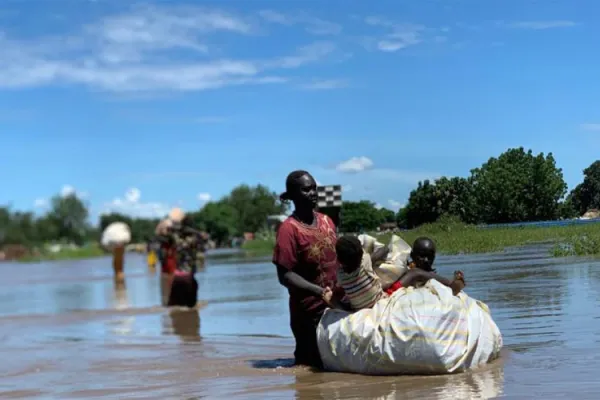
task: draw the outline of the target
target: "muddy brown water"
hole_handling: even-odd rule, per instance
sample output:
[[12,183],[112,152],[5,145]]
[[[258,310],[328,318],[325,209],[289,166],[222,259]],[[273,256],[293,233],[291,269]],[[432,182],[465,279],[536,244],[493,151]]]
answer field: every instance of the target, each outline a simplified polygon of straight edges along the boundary
[[207,267],[197,275],[202,306],[197,310],[169,309],[161,308],[160,275],[149,271],[142,256],[128,254],[126,260],[126,288],[115,288],[112,278],[111,262],[109,258],[30,264],[1,263],[0,296],[0,398],[94,399],[98,398],[143,399],[415,399],[555,398],[600,399],[600,382],[597,371],[600,366],[600,263],[594,260],[549,258],[545,248],[516,249],[492,255],[439,257],[437,271],[448,276],[456,269],[463,269],[468,283],[467,294],[487,303],[504,336],[505,348],[501,360],[480,371],[441,377],[372,377],[331,373],[315,373],[307,369],[290,367],[293,342],[288,324],[287,293],[277,283],[274,268],[267,259],[209,258]]

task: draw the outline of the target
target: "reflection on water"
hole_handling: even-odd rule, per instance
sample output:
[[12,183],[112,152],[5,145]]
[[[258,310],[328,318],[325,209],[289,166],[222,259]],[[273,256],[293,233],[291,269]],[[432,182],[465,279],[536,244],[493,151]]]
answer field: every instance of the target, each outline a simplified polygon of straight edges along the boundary
[[195,309],[176,309],[169,311],[168,318],[164,317],[164,321],[168,321],[169,325],[162,331],[166,334],[173,334],[177,335],[185,342],[198,342],[201,340],[200,331],[200,319],[199,310]]
[[459,399],[464,400],[487,399],[498,397],[502,394],[504,379],[503,367],[501,363],[497,363],[480,371],[448,376],[420,377],[366,377],[343,374],[301,374],[296,377],[295,385],[297,399],[321,399],[325,400],[338,399],[362,399],[366,398],[379,400],[412,399],[424,398],[433,400],[440,399]]
[[289,327],[287,293],[277,282],[274,268],[267,258],[253,260],[231,252],[216,258],[207,257],[207,267],[197,274],[199,286],[199,305],[197,309],[167,308],[160,305],[165,294],[160,273],[149,273],[145,257],[127,254],[125,285],[114,284],[110,258],[76,261],[29,264],[0,264],[7,271],[20,270],[21,274],[5,274],[0,282],[0,340],[3,361],[0,365],[0,398],[46,397],[66,399],[95,397],[161,399],[167,398],[314,399],[480,399],[497,397],[580,398],[600,398],[600,386],[595,373],[600,364],[600,332],[597,327],[600,316],[600,262],[591,260],[548,258],[546,249],[526,247],[492,255],[439,257],[438,272],[448,276],[457,268],[464,270],[468,285],[466,293],[487,303],[504,336],[506,350],[503,359],[481,371],[442,377],[368,377],[342,374],[318,373],[292,365],[293,341]]

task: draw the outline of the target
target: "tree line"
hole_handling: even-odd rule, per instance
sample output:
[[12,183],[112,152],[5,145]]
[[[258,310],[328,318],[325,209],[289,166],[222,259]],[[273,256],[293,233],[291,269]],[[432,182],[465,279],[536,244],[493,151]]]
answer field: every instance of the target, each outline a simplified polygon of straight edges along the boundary
[[[10,244],[32,247],[51,242],[81,244],[92,241],[98,241],[102,232],[110,223],[118,221],[127,223],[131,229],[133,243],[143,242],[153,237],[156,226],[160,222],[160,218],[137,218],[117,213],[102,214],[96,227],[89,223],[89,210],[87,204],[74,193],[67,196],[56,195],[52,198],[48,212],[41,216],[36,216],[31,212],[12,211],[8,206],[0,207],[0,247]],[[242,236],[244,232],[255,232],[264,228],[269,215],[285,213],[287,206],[278,202],[278,196],[263,185],[250,186],[243,184],[236,187],[227,195],[217,201],[209,202],[200,209],[188,213],[195,227],[208,232],[219,245],[227,243],[231,238]]]
[[[489,224],[549,220],[578,217],[591,208],[600,208],[600,160],[596,161],[583,171],[584,180],[567,195],[567,186],[552,154],[535,154],[522,148],[512,148],[473,169],[468,177],[442,177],[433,181],[425,180],[410,192],[407,204],[397,212],[379,207],[371,201],[344,201],[341,210],[341,230],[345,232],[371,231],[384,224],[395,224],[401,228],[411,228],[436,221],[443,215],[454,216],[469,224],[484,223]],[[152,237],[159,219],[136,218],[116,213],[101,215],[97,227],[89,224],[89,212],[87,204],[75,194],[53,197],[48,213],[39,217],[29,212],[12,211],[9,207],[0,207],[0,245],[17,244],[29,247],[51,242],[59,242],[79,244],[98,240],[103,229],[113,221],[126,222],[131,228],[133,242],[140,243]],[[267,216],[285,213],[288,206],[279,202],[277,194],[264,185],[250,186],[242,183],[221,199],[206,203],[202,208],[188,213],[195,227],[208,232],[218,245],[224,245],[232,238],[241,236],[246,232],[257,232],[266,229]]]
[[562,169],[558,168],[552,153],[535,155],[531,150],[525,151],[522,147],[509,149],[497,157],[493,157],[478,168],[472,169],[469,177],[442,177],[432,182],[427,180],[418,183],[417,187],[410,193],[407,205],[398,212],[397,219],[399,226],[409,228],[436,221],[443,215],[450,215],[460,218],[463,222],[473,224],[479,223],[488,224],[552,220],[572,218],[580,216],[590,209],[600,208],[600,160],[596,161],[583,171],[584,177],[583,182],[578,185],[567,195],[567,185],[563,177]]

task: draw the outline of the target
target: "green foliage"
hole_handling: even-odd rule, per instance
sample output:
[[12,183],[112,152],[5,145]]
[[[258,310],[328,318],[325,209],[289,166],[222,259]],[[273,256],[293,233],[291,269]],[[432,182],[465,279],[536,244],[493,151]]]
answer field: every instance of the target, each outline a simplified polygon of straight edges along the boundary
[[369,201],[363,200],[364,201],[354,202],[349,201],[343,202],[341,209],[341,223],[340,230],[344,232],[357,232],[370,230],[374,230],[380,225],[385,222],[394,222],[395,216],[393,211],[382,208],[378,209],[375,204]]
[[[470,224],[549,220],[560,218],[574,218],[593,208],[600,208],[600,159],[585,169],[583,182],[573,189],[565,199],[566,188],[561,169],[557,167],[552,154],[534,154],[521,148],[514,148],[488,160],[478,168],[473,169],[468,177],[442,177],[433,181],[420,182],[410,194],[407,205],[396,212],[378,207],[371,201],[347,201],[342,204],[340,230],[344,232],[374,231],[383,223],[395,223],[402,229],[413,229],[405,234],[409,239],[425,233],[440,238],[440,245],[448,252],[489,251],[538,239],[550,239],[562,243],[554,248],[557,254],[595,254],[597,245],[592,228],[515,228],[481,230]],[[51,208],[46,215],[39,217],[27,212],[14,212],[7,207],[0,207],[0,245],[13,244],[41,248],[43,243],[54,242],[81,244],[98,241],[101,232],[110,222],[123,221],[131,227],[133,242],[142,242],[153,236],[158,219],[135,218],[115,213],[101,216],[98,227],[89,226],[87,205],[74,194],[67,196],[57,196],[52,199]],[[246,232],[255,232],[257,240],[249,242],[244,246],[271,249],[274,242],[274,233],[266,228],[267,216],[285,213],[287,207],[280,203],[276,194],[263,185],[250,186],[242,183],[224,197],[188,214],[196,228],[207,231],[219,245],[227,245],[233,238],[240,237]]]
[[272,253],[273,249],[275,245],[276,237],[276,232],[271,229],[264,229],[256,233],[254,240],[247,241],[243,243],[242,248],[247,254],[252,255],[264,255]]
[[378,209],[379,217],[381,223],[392,223],[396,222],[396,213],[395,213],[391,210],[382,207]]
[[225,243],[236,234],[235,223],[235,210],[226,201],[220,200],[221,201],[207,203],[202,209],[197,212],[191,214],[191,216],[197,224],[203,226],[206,231],[210,234],[212,239],[216,241],[220,245]]
[[399,222],[409,228],[436,221],[444,214],[453,215],[468,223],[502,223],[528,221],[552,220],[560,217],[569,218],[573,216],[573,201],[560,202],[566,192],[567,187],[562,174],[562,170],[558,168],[551,153],[546,156],[542,153],[534,155],[531,150],[525,152],[524,148],[509,149],[496,158],[492,157],[480,167],[472,170],[468,178],[453,177],[449,178],[443,177],[432,183],[429,181],[419,182],[417,188],[411,192],[407,206],[397,218]]
[[410,193],[408,204],[402,211],[402,217],[399,223],[409,228],[415,227],[424,223],[428,223],[435,222],[442,215],[447,214],[454,215],[460,218],[464,221],[470,222],[475,219],[474,213],[475,203],[474,205],[473,186],[471,180],[457,177],[449,178],[443,177],[432,183],[427,180],[418,184],[417,188]]
[[87,222],[88,216],[88,208],[76,195],[72,194],[64,197],[56,196],[52,199],[51,208],[46,215],[37,218],[31,213],[13,212],[7,207],[0,207],[0,246],[8,244],[18,244],[30,247],[51,241],[55,242],[72,243],[80,245],[84,243],[94,231]]
[[266,228],[267,216],[281,214],[286,211],[286,206],[279,203],[277,194],[272,192],[265,186],[260,184],[253,187],[244,184],[236,187],[226,196],[215,202],[209,202],[200,210],[189,214],[197,228],[206,230],[217,243],[221,245],[226,244],[232,237],[241,236],[246,232],[254,233]]
[[398,210],[398,211],[396,215],[396,222],[397,226],[401,229],[408,229],[409,225],[408,224],[408,209],[407,207],[403,207]]
[[562,170],[556,167],[555,161],[551,153],[546,156],[542,153],[534,157],[531,150],[525,152],[523,148],[507,150],[497,158],[491,158],[479,168],[472,170],[472,177],[474,188],[473,192],[476,200],[478,220],[487,223],[500,223],[524,221],[536,221],[556,219],[559,215],[558,201],[566,194],[567,186],[563,179]]
[[[555,256],[579,255],[600,256],[600,224],[579,225],[546,227],[521,227],[485,228],[463,223],[458,217],[444,214],[437,222],[424,224],[414,229],[396,233],[411,246],[417,237],[426,236],[432,238],[435,242],[439,252],[446,254],[462,254],[496,252],[510,247],[544,243],[550,245],[550,252]],[[254,254],[265,254],[271,252],[274,246],[274,238],[263,240],[259,239],[245,243],[244,248]],[[383,243],[389,243],[390,234],[370,233]]]
[[[159,219],[134,218],[118,213],[101,215],[97,230],[88,225],[88,208],[75,194],[63,197],[55,196],[52,200],[50,211],[44,216],[36,219],[32,213],[13,212],[7,207],[0,207],[0,246],[7,244],[16,244],[32,247],[48,242],[72,243],[78,245],[91,241],[98,242],[101,232],[110,224],[117,221],[126,223],[131,229],[133,243],[143,242],[153,237]],[[218,244],[227,244],[231,238],[242,235],[246,232],[256,232],[266,227],[266,220],[269,215],[280,214],[286,211],[286,206],[278,203],[278,196],[263,185],[252,186],[238,185],[230,194],[215,202],[209,202],[200,210],[188,213],[196,229],[207,231]]]
[[[540,243],[546,243],[551,245],[551,253],[556,256],[573,255],[587,255],[600,256],[600,241],[596,238],[600,237],[600,224],[579,225],[546,227],[522,227],[484,228],[463,223],[454,217],[444,216],[437,222],[429,224],[424,224],[413,230],[403,232],[399,234],[407,243],[412,244],[417,237],[426,236],[433,238],[436,243],[439,252],[447,254],[461,254],[495,252],[504,250],[509,247]],[[390,237],[387,233],[386,235],[377,235],[380,241],[387,243]],[[562,252],[557,250],[562,248]]]
[[233,189],[229,195],[221,200],[233,210],[233,223],[234,231],[238,234],[242,234],[245,232],[256,232],[266,226],[267,217],[271,215],[281,214],[286,211],[286,205],[279,203],[277,194],[271,191],[265,186],[259,184],[255,187],[251,187],[247,185],[240,185]]
[[583,256],[592,255],[596,256],[600,255],[600,240],[598,240],[598,231],[594,237],[586,234],[572,235],[553,245],[552,250],[553,255],[557,257],[576,256]]
[[89,244],[82,247],[72,248],[66,248],[62,249],[57,252],[51,252],[44,248],[35,252],[34,254],[28,255],[18,260],[26,263],[27,262],[32,262],[46,260],[71,260],[89,258],[98,257],[106,255],[106,251],[97,244]]
[[56,196],[51,199],[51,209],[47,215],[49,221],[55,229],[58,238],[80,245],[84,243],[88,232],[88,210],[85,204],[75,194],[71,194],[67,196]]
[[581,215],[590,209],[600,209],[600,160],[593,163],[583,171],[584,175],[584,179],[582,183],[576,186],[571,192],[567,198],[567,202],[569,202],[577,215]]

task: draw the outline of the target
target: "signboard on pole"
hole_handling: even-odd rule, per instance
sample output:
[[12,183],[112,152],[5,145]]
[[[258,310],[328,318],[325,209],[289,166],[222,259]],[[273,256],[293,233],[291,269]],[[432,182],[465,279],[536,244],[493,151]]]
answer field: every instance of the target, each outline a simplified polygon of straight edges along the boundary
[[317,187],[317,193],[318,197],[317,204],[317,211],[318,211],[330,217],[338,228],[341,220],[342,192],[342,185],[323,185]]

